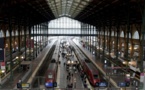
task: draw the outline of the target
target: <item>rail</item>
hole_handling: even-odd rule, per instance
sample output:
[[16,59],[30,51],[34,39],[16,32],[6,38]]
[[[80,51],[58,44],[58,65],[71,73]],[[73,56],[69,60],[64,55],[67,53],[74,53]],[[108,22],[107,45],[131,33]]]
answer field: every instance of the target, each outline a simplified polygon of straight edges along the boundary
[[41,66],[45,58],[53,45],[49,48],[49,49],[45,54],[44,56],[36,68],[33,72],[33,73],[28,80],[27,83],[32,83],[33,78],[34,78],[37,73],[37,72]]

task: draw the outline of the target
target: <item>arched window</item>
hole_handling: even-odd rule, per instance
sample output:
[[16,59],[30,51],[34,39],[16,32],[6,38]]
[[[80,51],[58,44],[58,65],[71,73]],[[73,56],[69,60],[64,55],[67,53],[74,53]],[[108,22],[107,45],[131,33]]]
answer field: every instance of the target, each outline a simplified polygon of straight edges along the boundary
[[14,31],[12,31],[12,36],[16,36],[14,34]]
[[7,29],[6,33],[6,37],[10,36],[9,35],[9,31]]
[[0,30],[0,37],[4,37],[4,34],[2,30]]
[[139,35],[138,31],[135,31],[134,35],[133,33],[133,39],[139,39]]
[[121,30],[120,37],[124,37],[124,32],[122,31]]
[[112,31],[111,34],[111,36],[114,36],[114,31]]
[[18,30],[16,30],[15,34],[16,32],[16,36],[18,36]]
[[24,35],[24,30],[22,30],[22,35]]

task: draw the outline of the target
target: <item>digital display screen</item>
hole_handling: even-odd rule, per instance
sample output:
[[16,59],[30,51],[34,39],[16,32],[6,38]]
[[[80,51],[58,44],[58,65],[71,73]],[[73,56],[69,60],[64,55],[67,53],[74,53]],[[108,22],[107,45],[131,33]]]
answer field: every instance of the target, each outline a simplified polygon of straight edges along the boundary
[[106,82],[100,82],[99,85],[99,87],[107,87],[108,85],[108,83]]
[[126,82],[119,82],[118,85],[120,87],[126,87]]
[[53,83],[52,82],[48,82],[44,84],[46,85],[44,86],[49,87],[53,87]]

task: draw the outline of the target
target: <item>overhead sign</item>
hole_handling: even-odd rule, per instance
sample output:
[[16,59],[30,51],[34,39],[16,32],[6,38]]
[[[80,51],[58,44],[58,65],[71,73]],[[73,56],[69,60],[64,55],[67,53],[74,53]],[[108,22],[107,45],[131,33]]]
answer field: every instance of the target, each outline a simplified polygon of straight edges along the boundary
[[29,88],[30,86],[30,84],[28,83],[22,83],[22,88]]
[[143,74],[145,73],[141,73],[140,76],[140,82],[144,82],[145,75]]
[[5,70],[5,62],[1,62],[1,69],[4,70]]
[[126,82],[119,82],[118,85],[120,87],[126,87]]
[[99,85],[99,87],[108,87],[108,83],[106,82],[100,82]]
[[118,85],[120,87],[129,87],[130,83],[131,82],[119,82]]

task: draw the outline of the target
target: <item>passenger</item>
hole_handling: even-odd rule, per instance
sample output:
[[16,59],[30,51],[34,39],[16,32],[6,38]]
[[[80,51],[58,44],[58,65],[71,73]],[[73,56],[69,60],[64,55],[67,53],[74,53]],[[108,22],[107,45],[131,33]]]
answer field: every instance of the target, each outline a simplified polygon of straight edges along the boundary
[[71,76],[69,76],[69,82],[71,80]]
[[85,83],[84,82],[84,87],[87,88],[87,84]]
[[68,65],[66,68],[66,71],[68,71]]
[[61,61],[59,61],[59,64],[61,64]]
[[86,79],[86,74],[84,74],[84,79]]
[[70,88],[72,88],[71,84],[68,84],[67,87],[68,88],[70,89],[66,89],[69,90],[73,90],[71,89]]
[[69,77],[70,76],[70,72],[68,72]]
[[69,88],[69,84],[67,84],[67,88]]
[[65,67],[65,63],[64,61],[64,65]]
[[67,79],[68,81],[69,77],[67,74]]
[[86,81],[87,80],[83,79],[83,82],[86,83]]
[[29,66],[28,65],[26,70],[28,71],[29,70]]
[[58,58],[60,58],[60,55],[58,55]]
[[71,89],[73,87],[73,83],[71,83],[70,87],[71,85]]
[[82,71],[81,73],[81,78],[85,77],[84,76],[84,73]]
[[77,73],[77,70],[75,70],[75,73]]

